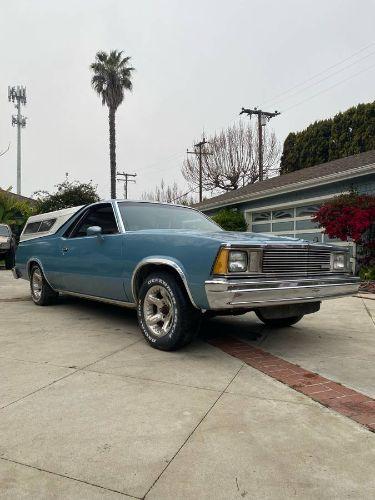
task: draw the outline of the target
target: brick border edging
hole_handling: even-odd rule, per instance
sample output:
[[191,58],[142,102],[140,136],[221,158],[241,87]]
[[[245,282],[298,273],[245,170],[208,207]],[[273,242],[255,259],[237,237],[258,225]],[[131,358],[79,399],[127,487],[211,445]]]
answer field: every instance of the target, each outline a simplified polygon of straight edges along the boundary
[[325,406],[363,425],[371,431],[375,433],[375,399],[360,393],[305,369],[297,365],[284,360],[261,349],[248,344],[232,337],[209,339],[208,343],[237,358],[267,375],[279,381],[293,389],[307,396]]

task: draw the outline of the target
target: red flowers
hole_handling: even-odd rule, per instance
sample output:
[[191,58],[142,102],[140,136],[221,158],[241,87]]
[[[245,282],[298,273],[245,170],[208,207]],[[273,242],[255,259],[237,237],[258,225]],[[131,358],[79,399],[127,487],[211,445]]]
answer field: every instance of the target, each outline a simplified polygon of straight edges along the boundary
[[344,241],[350,239],[357,243],[361,243],[371,247],[374,247],[374,241],[364,241],[364,236],[375,222],[375,196],[367,195],[359,195],[354,192],[347,194],[339,195],[323,205],[312,219],[325,229],[325,233],[331,238],[338,238]]

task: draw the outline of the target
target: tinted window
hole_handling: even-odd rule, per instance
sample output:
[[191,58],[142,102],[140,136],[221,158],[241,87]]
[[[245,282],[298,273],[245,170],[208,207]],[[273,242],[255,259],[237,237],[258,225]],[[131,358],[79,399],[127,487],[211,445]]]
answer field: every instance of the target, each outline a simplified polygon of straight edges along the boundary
[[197,211],[187,208],[169,205],[145,203],[119,202],[119,208],[126,230],[131,231],[150,229],[174,229],[204,231],[217,231],[221,230],[216,224]]
[[87,236],[87,229],[92,226],[98,226],[102,228],[102,234],[113,234],[118,233],[117,223],[113,211],[112,206],[108,204],[109,205],[102,205],[96,206],[88,210],[73,231],[70,237],[80,237]]
[[320,206],[321,205],[310,205],[306,206],[296,207],[296,215],[297,217],[306,216],[312,216],[319,210]]
[[294,229],[294,222],[292,221],[288,221],[290,222],[273,222],[272,227],[272,231],[293,231]]
[[271,212],[267,211],[263,212],[253,212],[252,217],[253,222],[262,221],[270,220],[271,216]]
[[30,234],[38,232],[41,222],[39,221],[35,222],[28,223],[24,231],[24,234]]
[[48,219],[50,220],[46,220],[42,221],[38,230],[38,232],[45,232],[50,230],[56,221],[56,219]]
[[9,228],[8,227],[4,225],[0,225],[0,236],[9,236],[10,234]]
[[266,232],[270,232],[271,230],[271,224],[267,223],[269,224],[256,224],[252,225],[252,232],[261,233]]
[[273,219],[292,218],[294,217],[294,209],[292,208],[288,209],[284,209],[276,210],[272,212]]

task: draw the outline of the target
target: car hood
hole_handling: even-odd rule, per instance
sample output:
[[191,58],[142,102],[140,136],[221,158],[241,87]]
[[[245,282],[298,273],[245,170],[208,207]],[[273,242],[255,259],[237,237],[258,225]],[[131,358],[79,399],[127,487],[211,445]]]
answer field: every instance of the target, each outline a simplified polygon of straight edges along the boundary
[[201,239],[224,244],[246,245],[271,244],[279,243],[282,244],[294,244],[296,245],[310,243],[305,240],[288,237],[277,236],[266,234],[247,232],[215,231],[211,232],[207,231],[178,230],[174,229],[156,229],[152,230],[135,231],[139,234],[160,235],[167,237],[165,238],[180,236],[187,237],[191,239]]
[[208,233],[203,233],[205,238],[211,239],[222,243],[245,244],[260,244],[289,243],[304,244],[307,242],[304,240],[288,237],[276,236],[268,234],[245,232],[218,231],[216,232]]

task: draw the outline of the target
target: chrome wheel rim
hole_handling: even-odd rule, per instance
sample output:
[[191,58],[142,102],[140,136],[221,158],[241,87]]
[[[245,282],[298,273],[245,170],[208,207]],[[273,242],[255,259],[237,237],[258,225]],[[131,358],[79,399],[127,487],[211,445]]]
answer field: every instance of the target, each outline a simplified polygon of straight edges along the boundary
[[143,306],[144,320],[147,327],[155,337],[161,338],[168,334],[171,329],[175,315],[175,308],[170,294],[167,289],[160,285],[153,285],[147,292],[145,297]]
[[43,280],[41,270],[37,268],[38,269],[35,269],[32,275],[31,287],[33,298],[34,296],[35,300],[39,301],[41,297],[42,291]]

